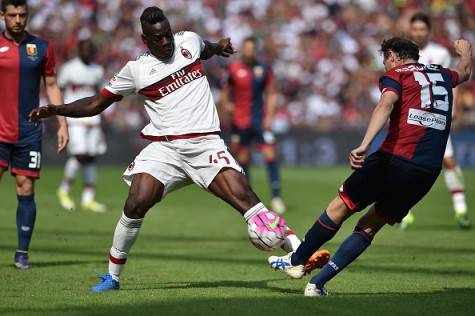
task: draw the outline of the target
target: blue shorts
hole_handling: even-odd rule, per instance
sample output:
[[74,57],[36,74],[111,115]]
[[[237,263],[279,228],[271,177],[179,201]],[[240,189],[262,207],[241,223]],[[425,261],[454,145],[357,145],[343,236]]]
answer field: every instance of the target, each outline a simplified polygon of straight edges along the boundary
[[275,137],[272,132],[268,131],[264,131],[261,129],[249,128],[243,129],[234,127],[231,138],[231,142],[233,146],[237,146],[239,148],[247,148],[253,144],[257,145],[258,149],[263,146],[275,146]]
[[37,142],[27,143],[10,143],[0,142],[0,167],[6,168],[11,167],[11,173],[14,175],[20,175],[38,179],[40,175],[42,145],[41,141]]

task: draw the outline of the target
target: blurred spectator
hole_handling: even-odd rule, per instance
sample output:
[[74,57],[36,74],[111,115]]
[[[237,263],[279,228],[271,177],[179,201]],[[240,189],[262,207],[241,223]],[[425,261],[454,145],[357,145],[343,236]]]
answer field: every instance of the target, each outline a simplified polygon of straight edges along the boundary
[[[278,92],[279,108],[275,124],[276,131],[284,132],[290,128],[323,130],[352,129],[364,127],[379,96],[377,80],[382,70],[381,56],[378,51],[381,40],[392,35],[402,35],[406,32],[410,16],[419,10],[430,13],[433,20],[434,41],[451,49],[451,42],[462,36],[475,43],[475,0],[228,0],[164,0],[159,2],[169,18],[175,30],[192,30],[209,39],[217,39],[229,35],[237,48],[243,39],[251,34],[259,38],[264,60],[273,63]],[[144,7],[158,4],[152,0],[30,0],[31,16],[29,31],[53,42],[59,64],[74,55],[74,49],[79,39],[90,38],[99,48],[98,60],[106,69],[106,80],[119,70],[124,63],[142,53],[145,49],[141,41],[138,19]],[[121,102],[106,113],[107,120],[117,129],[137,129],[143,126],[146,117],[139,99],[129,99]],[[475,126],[475,85],[472,80],[462,88],[459,106],[464,115],[458,115],[457,126]],[[209,79],[219,100],[219,83],[225,60],[213,59],[206,63]]]

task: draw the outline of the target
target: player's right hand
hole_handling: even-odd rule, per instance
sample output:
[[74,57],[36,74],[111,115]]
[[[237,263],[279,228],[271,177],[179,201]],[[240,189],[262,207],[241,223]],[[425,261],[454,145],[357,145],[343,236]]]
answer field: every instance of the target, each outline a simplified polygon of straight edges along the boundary
[[349,157],[350,164],[352,169],[357,170],[355,169],[359,169],[362,167],[367,155],[368,149],[366,146],[359,146],[359,147],[351,151]]
[[469,55],[471,55],[471,46],[470,42],[464,39],[454,40],[454,46],[456,54],[460,56],[468,54]]
[[56,115],[56,106],[54,105],[48,104],[50,105],[40,107],[32,110],[29,115],[29,121],[32,122],[36,122],[41,119],[50,117]]

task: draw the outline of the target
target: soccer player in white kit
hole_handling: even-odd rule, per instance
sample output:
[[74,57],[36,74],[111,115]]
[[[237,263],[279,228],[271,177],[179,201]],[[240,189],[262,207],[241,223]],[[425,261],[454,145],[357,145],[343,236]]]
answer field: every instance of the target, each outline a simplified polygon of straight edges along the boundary
[[[71,211],[75,209],[76,205],[70,194],[71,187],[76,177],[76,174],[81,166],[83,170],[83,184],[82,201],[81,205],[82,209],[95,212],[106,212],[106,206],[100,203],[95,200],[96,174],[96,157],[106,152],[106,144],[101,125],[101,115],[96,115],[91,117],[77,118],[67,118],[70,137],[70,141],[68,147],[69,158],[65,165],[63,179],[57,193],[61,206],[66,210]],[[78,45],[78,56],[67,62],[61,68],[58,75],[58,84],[63,89],[65,102],[69,103],[82,98],[95,95],[103,81],[104,71],[101,66],[93,62],[95,49],[91,41],[87,40],[81,40]]]
[[[228,57],[235,52],[229,39],[221,39],[217,44],[202,40],[198,34],[191,32],[172,33],[170,25],[162,10],[157,7],[150,7],[145,9],[140,18],[143,33],[142,38],[149,51],[126,64],[118,74],[112,78],[108,86],[95,96],[82,99],[66,105],[49,105],[30,112],[30,120],[36,120],[57,114],[70,117],[83,117],[96,115],[124,96],[138,94],[143,97],[146,109],[151,121],[141,132],[141,136],[152,141],[135,159],[124,172],[124,180],[131,186],[123,213],[116,227],[109,259],[109,273],[101,278],[102,282],[90,289],[95,292],[119,289],[119,277],[131,248],[137,237],[146,212],[167,194],[193,182],[227,202],[242,214],[246,222],[257,214],[268,210],[252,190],[241,168],[230,153],[219,135],[220,125],[215,105],[201,60],[205,60],[215,55]],[[323,266],[329,259],[328,251],[315,253],[307,264],[311,268]],[[283,249],[288,252],[297,249],[301,242],[292,231],[288,230]]]
[[[419,63],[426,64],[437,64],[447,68],[451,66],[451,56],[448,50],[442,46],[432,42],[429,40],[431,27],[431,23],[428,16],[421,13],[417,13],[411,17],[410,23],[409,36],[420,48],[420,53]],[[453,204],[456,219],[460,228],[471,228],[471,222],[468,216],[467,207],[465,198],[463,174],[460,168],[457,164],[454,153],[452,142],[450,136],[449,137],[443,161],[445,181],[448,189],[452,196]],[[414,215],[410,212],[402,222],[403,227],[414,223]],[[456,101],[454,101],[453,114],[455,114]],[[454,99],[456,95],[454,88]]]

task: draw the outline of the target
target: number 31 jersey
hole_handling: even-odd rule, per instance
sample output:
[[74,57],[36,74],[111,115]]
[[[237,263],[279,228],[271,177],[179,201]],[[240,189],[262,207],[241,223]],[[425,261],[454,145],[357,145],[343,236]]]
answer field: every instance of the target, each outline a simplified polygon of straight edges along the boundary
[[381,77],[379,83],[381,92],[392,91],[399,96],[390,117],[390,123],[388,135],[381,146],[381,150],[410,161],[418,165],[440,170],[451,125],[452,101],[452,88],[456,86],[458,81],[458,76],[456,72],[438,65],[426,65],[415,63],[396,67],[388,71]]
[[146,111],[150,118],[150,122],[142,131],[142,136],[151,139],[155,136],[165,136],[198,133],[216,132],[220,130],[218,115],[203,65],[201,64],[200,55],[204,47],[204,43],[198,34],[191,32],[179,32],[174,35],[174,52],[169,61],[161,61],[150,53],[146,53],[135,60],[128,62],[100,93],[116,101],[127,95],[137,94],[143,98]]

